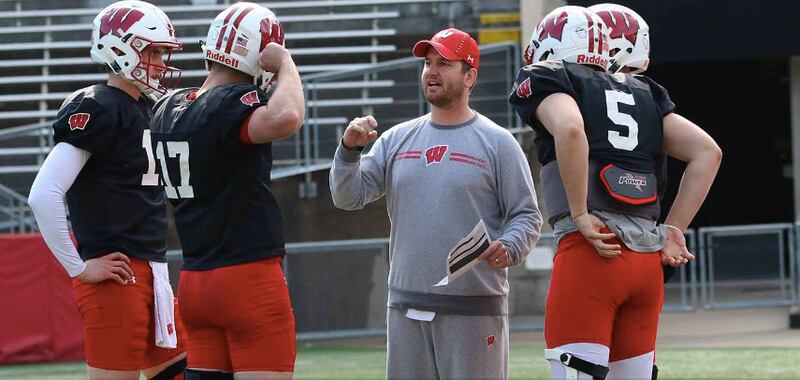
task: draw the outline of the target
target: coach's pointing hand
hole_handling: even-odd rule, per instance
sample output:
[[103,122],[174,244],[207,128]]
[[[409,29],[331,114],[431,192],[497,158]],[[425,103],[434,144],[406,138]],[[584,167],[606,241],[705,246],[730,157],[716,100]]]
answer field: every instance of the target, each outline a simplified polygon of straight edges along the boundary
[[107,280],[113,280],[123,285],[135,283],[135,276],[133,270],[129,267],[130,260],[127,256],[120,252],[116,252],[96,258],[85,261],[86,266],[85,270],[76,277],[84,283],[96,283]]
[[349,149],[353,149],[363,147],[369,143],[377,139],[378,132],[374,130],[378,124],[372,115],[361,117],[357,117],[350,122],[344,133],[343,140],[345,147]]

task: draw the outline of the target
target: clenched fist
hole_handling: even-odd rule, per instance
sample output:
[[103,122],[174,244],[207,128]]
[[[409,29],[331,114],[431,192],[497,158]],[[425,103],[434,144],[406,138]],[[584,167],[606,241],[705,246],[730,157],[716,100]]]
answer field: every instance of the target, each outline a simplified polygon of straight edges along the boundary
[[268,72],[277,73],[281,67],[287,60],[291,61],[292,59],[290,54],[286,48],[274,42],[270,42],[261,52],[259,56],[259,64],[262,69]]
[[343,140],[345,147],[351,149],[360,148],[377,139],[378,133],[374,130],[377,126],[377,122],[371,114],[363,117],[357,117],[350,122],[344,133]]

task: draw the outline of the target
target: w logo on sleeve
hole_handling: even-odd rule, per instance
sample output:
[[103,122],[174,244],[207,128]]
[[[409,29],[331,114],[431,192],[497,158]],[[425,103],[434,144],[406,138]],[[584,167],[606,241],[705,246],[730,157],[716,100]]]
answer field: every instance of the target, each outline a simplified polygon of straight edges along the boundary
[[69,126],[71,131],[78,129],[79,130],[84,130],[90,118],[90,113],[77,113],[70,115],[68,120]]
[[243,95],[240,99],[240,100],[244,105],[251,106],[254,104],[259,102],[259,100],[258,95],[256,90],[253,90]]
[[522,99],[527,98],[532,94],[531,87],[530,78],[526,78],[516,89],[515,91],[517,96],[518,97]]
[[425,152],[426,162],[426,166],[430,165],[434,163],[441,163],[446,152],[449,146],[445,145],[439,145],[437,146],[429,147]]

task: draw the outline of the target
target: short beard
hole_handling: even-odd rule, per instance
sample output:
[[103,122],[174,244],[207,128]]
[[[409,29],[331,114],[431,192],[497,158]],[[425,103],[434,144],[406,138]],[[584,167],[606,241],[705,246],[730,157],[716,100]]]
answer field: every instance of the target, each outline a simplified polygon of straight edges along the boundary
[[440,108],[447,108],[463,95],[464,89],[461,87],[451,86],[453,87],[448,87],[442,86],[443,91],[435,97],[430,96],[425,90],[424,93],[425,99],[434,106]]

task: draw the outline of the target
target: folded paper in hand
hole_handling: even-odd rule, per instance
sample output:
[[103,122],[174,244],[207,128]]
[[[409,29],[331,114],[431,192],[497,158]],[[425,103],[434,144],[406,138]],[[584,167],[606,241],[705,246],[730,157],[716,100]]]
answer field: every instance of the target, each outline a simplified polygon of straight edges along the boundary
[[446,267],[447,276],[434,286],[442,286],[447,285],[468,271],[478,263],[478,258],[489,246],[491,242],[483,220],[480,220],[471,232],[457,243],[449,253],[447,258]]

